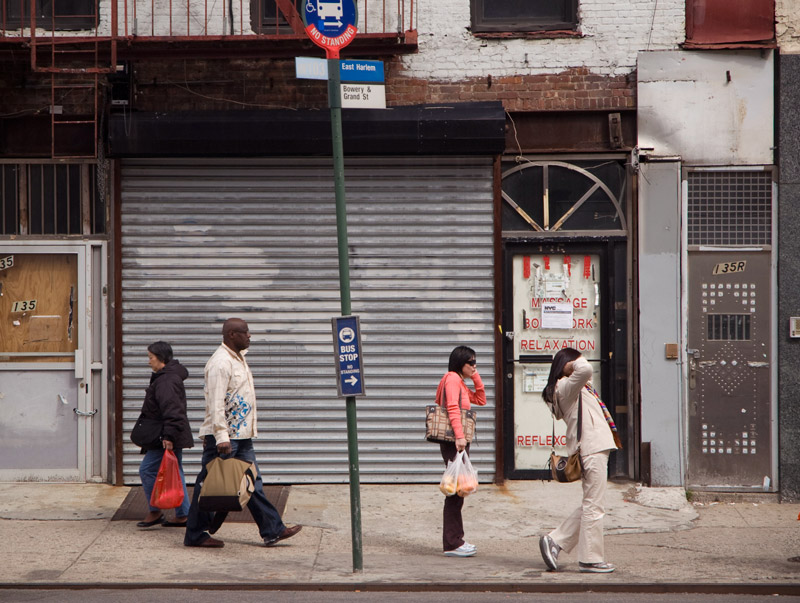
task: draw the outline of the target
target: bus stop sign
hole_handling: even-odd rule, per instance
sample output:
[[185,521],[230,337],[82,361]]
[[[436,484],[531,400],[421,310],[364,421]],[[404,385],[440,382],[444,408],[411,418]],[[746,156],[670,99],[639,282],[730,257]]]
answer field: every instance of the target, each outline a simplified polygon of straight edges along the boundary
[[335,361],[337,370],[337,385],[339,397],[361,396],[365,394],[362,369],[360,323],[358,316],[345,316],[332,319]]
[[306,27],[305,31],[313,43],[325,49],[328,54],[328,58],[338,58],[338,51],[353,41],[357,32],[357,10],[355,0],[305,0],[304,9],[302,15]]

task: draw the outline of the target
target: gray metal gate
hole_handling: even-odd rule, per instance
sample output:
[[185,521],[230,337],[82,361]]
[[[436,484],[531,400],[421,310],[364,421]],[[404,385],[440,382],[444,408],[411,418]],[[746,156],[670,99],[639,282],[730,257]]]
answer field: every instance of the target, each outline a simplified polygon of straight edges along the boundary
[[770,172],[689,172],[688,181],[689,204],[688,219],[688,394],[688,487],[771,490],[775,486],[772,465],[773,452],[771,372],[773,343],[771,286],[772,198],[772,177]]
[[[344,401],[337,397],[330,318],[340,313],[336,226],[331,159],[279,159],[123,160],[121,202],[124,483],[138,483],[139,451],[127,440],[149,379],[145,346],[159,338],[168,341],[191,374],[186,383],[190,418],[195,436],[203,417],[203,366],[220,341],[223,319],[237,315],[247,320],[253,337],[248,360],[254,374],[259,405],[259,439],[254,442],[265,483],[347,482],[348,470]],[[360,463],[362,482],[429,482],[438,480],[442,469],[438,448],[424,441],[423,406],[431,402],[452,348],[463,343],[476,349],[490,404],[479,410],[478,439],[471,448],[482,482],[494,478],[494,347],[492,165],[490,158],[423,158],[348,158],[346,176],[353,313],[361,316],[365,380],[368,396],[357,400]],[[199,470],[200,446],[185,452],[184,463],[189,482]]]

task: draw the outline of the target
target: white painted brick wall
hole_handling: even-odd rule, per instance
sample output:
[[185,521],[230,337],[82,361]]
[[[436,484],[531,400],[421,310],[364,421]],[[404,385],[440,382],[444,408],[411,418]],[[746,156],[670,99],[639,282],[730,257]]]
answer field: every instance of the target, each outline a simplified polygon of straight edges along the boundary
[[[217,35],[249,35],[254,33],[251,22],[250,0],[171,0],[128,0],[100,0],[99,10],[100,22],[97,34],[103,36],[111,35],[111,6],[117,2],[118,35],[143,36],[147,37]],[[358,26],[360,32],[398,31],[399,27],[396,7],[392,0],[370,0],[368,10],[363,10],[363,0],[359,0]],[[7,30],[8,35],[28,35],[27,28],[21,30]],[[77,31],[60,31],[55,36],[75,36]],[[49,38],[51,32],[39,28],[36,35]],[[409,25],[406,21],[402,27],[407,30]],[[94,30],[81,33],[94,35]],[[231,26],[230,8],[233,15]]]
[[[419,38],[419,53],[402,58],[408,76],[452,82],[468,77],[551,74],[582,66],[599,75],[624,75],[635,71],[637,51],[675,49],[685,38],[684,0],[579,0],[581,38],[568,37],[553,39],[478,39],[470,33],[470,0],[416,0],[414,7]],[[229,0],[172,0],[172,22],[170,31],[170,0],[128,0],[112,0],[101,0],[100,9],[101,15],[100,36],[110,32],[110,8],[113,1],[118,5],[118,30],[123,36],[127,12],[127,34],[144,36],[227,35],[231,34],[227,8]],[[784,51],[800,51],[800,10],[798,0],[776,0],[781,19],[779,29]],[[397,29],[397,16],[391,0],[385,0],[387,8],[385,16],[381,0],[370,0],[368,16],[363,9],[364,1],[359,0],[359,29],[373,31]],[[233,0],[234,34],[252,34],[249,15],[250,0]],[[206,25],[206,4],[208,8],[207,30]]]
[[684,0],[580,0],[580,28],[583,38],[531,39],[477,39],[470,34],[470,4],[468,0],[418,0],[415,7],[418,14],[419,53],[402,58],[409,75],[440,80],[458,80],[465,77],[498,76],[557,73],[573,67],[585,67],[594,73],[608,75],[624,75],[635,71],[637,51],[675,49],[685,40]]

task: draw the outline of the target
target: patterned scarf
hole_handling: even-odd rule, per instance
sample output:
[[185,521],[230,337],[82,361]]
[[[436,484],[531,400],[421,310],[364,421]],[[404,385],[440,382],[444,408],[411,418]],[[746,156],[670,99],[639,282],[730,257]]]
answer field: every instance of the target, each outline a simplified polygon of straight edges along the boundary
[[588,392],[594,396],[600,406],[606,421],[610,427],[614,441],[618,449],[622,449],[623,447],[619,438],[617,428],[611,415],[605,404],[603,403],[595,389],[587,383],[585,387]]

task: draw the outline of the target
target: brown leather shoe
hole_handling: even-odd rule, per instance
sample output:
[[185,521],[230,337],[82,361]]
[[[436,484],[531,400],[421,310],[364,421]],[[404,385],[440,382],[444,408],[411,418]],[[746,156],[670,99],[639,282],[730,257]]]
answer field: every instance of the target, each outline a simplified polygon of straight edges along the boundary
[[287,527],[277,536],[265,541],[265,546],[269,547],[273,546],[279,542],[283,540],[287,539],[295,535],[302,529],[302,525],[296,525],[291,527]]
[[186,546],[198,547],[213,548],[220,548],[224,547],[224,542],[220,540],[216,539],[212,537],[210,537],[205,540],[197,544],[187,545]]

